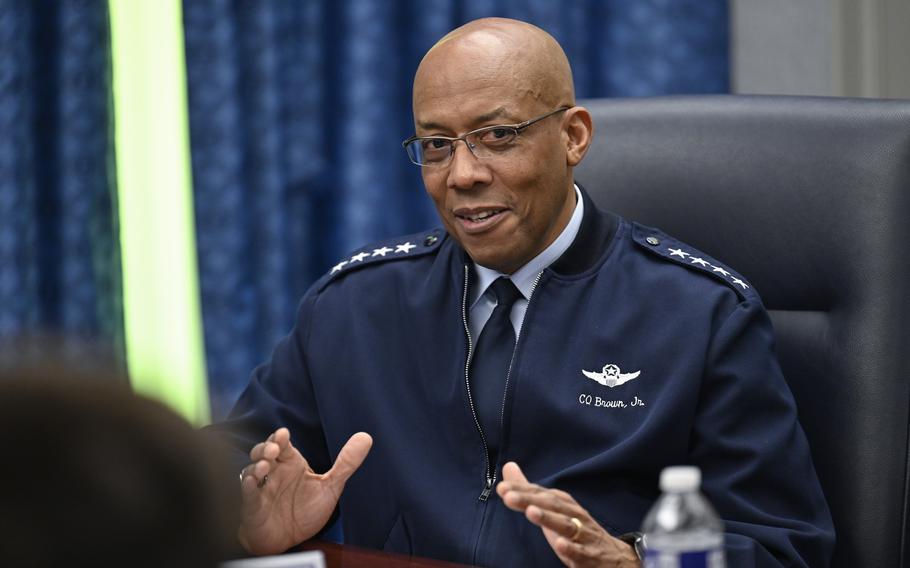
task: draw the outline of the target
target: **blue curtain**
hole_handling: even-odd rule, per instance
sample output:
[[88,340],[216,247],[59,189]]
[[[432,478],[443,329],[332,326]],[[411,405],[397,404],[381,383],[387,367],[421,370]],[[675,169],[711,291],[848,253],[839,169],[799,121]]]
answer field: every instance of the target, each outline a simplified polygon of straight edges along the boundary
[[65,343],[99,342],[122,355],[123,326],[115,187],[111,173],[113,143],[110,131],[110,55],[107,4],[105,0],[0,0],[0,342],[28,335],[66,335]]
[[347,252],[370,241],[432,226],[437,223],[416,169],[407,160],[399,142],[411,134],[410,92],[412,76],[424,52],[443,34],[468,20],[493,15],[523,19],[550,31],[564,47],[572,63],[579,97],[636,96],[682,93],[722,93],[728,91],[728,8],[726,0],[581,0],[558,2],[547,0],[355,0],[293,1],[183,0],[188,73],[192,159],[203,314],[214,418],[222,416],[242,389],[254,365],[263,361],[278,338],[290,329],[298,299],[308,285]]

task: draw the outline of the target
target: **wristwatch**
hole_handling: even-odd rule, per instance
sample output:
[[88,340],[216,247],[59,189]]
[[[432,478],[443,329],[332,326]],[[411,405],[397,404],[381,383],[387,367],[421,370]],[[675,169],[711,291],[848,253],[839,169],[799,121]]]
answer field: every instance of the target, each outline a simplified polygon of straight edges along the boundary
[[630,545],[634,551],[639,560],[643,560],[645,555],[644,544],[644,535],[640,532],[629,532],[619,536],[618,539]]

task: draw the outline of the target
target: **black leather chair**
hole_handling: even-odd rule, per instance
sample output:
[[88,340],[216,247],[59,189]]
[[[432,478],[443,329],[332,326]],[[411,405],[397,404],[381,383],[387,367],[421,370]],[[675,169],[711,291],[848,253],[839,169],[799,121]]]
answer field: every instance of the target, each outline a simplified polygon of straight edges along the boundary
[[910,101],[758,96],[700,96],[625,100],[611,99],[581,101],[595,116],[595,143],[575,176],[602,208],[659,228],[704,251],[744,274],[760,293],[776,327],[780,360],[794,395],[838,533],[834,567],[910,567],[908,504],[908,432],[910,428],[910,165]]

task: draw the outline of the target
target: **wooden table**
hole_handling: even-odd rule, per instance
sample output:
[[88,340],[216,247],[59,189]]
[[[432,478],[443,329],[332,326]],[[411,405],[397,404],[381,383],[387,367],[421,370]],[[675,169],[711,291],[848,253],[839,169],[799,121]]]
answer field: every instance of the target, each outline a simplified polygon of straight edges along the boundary
[[467,565],[390,553],[335,543],[311,541],[297,548],[302,551],[313,550],[321,550],[324,554],[327,568],[468,568]]

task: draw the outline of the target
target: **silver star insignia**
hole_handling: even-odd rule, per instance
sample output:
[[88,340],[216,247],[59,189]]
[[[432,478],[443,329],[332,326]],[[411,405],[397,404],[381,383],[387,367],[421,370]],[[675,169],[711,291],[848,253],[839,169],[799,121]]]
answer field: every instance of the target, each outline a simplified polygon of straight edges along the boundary
[[697,257],[694,257],[689,261],[693,264],[698,264],[702,266],[708,266],[709,264],[708,262],[702,259]]
[[721,274],[724,276],[729,276],[730,274],[729,272],[722,268],[717,266],[712,265],[713,271]]
[[342,261],[333,267],[331,271],[331,275],[341,270],[345,265],[349,263],[349,261]]
[[680,249],[668,248],[670,252],[670,256],[679,256],[680,258],[684,258],[690,254],[685,252]]
[[393,252],[393,249],[388,247],[383,246],[382,248],[378,249],[374,249],[372,255],[370,256],[380,256],[384,257],[387,253],[392,252]]
[[407,254],[408,254],[411,249],[416,248],[416,245],[411,244],[410,242],[406,242],[405,244],[396,245],[395,253],[401,252]]
[[351,257],[351,262],[360,262],[365,258],[371,256],[367,253],[365,252],[361,252]]
[[740,285],[744,289],[746,289],[750,287],[744,282],[740,279],[737,278],[733,278],[733,283]]

